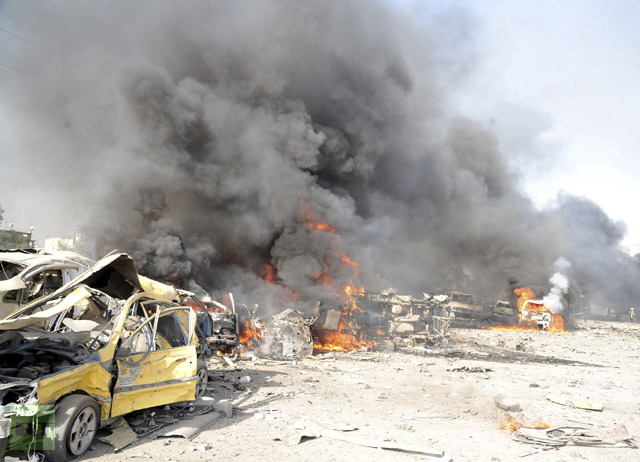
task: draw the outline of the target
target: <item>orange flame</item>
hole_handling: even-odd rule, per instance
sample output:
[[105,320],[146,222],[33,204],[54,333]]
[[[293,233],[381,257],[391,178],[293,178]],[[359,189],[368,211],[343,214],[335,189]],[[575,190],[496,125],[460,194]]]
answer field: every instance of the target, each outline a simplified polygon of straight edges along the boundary
[[248,318],[242,325],[241,323],[238,335],[239,337],[239,343],[243,345],[247,348],[251,348],[255,345],[252,345],[252,341],[256,343],[260,341],[261,333],[259,329],[252,325],[252,324]]
[[348,301],[344,304],[337,331],[321,330],[317,333],[318,341],[314,346],[314,350],[329,351],[347,351],[362,348],[373,348],[374,342],[365,339],[364,331],[355,318],[357,312],[363,312],[362,308],[358,305],[358,298],[363,298],[365,291],[363,286],[359,287],[352,280],[343,289]]
[[267,261],[264,268],[258,272],[258,276],[270,284],[278,284],[278,280],[277,271],[276,267],[269,261]]
[[[311,279],[315,283],[329,288],[335,293],[342,306],[341,317],[336,331],[322,330],[313,333],[319,339],[314,348],[322,350],[345,351],[365,347],[369,348],[373,347],[373,342],[365,340],[365,334],[355,318],[355,314],[364,312],[358,303],[358,299],[364,298],[365,288],[354,281],[359,281],[359,265],[338,247],[340,240],[336,238],[332,250],[333,255],[322,262],[321,267]],[[336,230],[331,224],[321,221],[305,204],[301,204],[300,211],[302,224],[308,233],[321,232],[336,234]],[[291,301],[297,300],[299,294],[286,287],[278,277],[277,268],[268,260],[264,268],[257,275],[269,283],[281,285],[287,290]],[[251,344],[260,341],[260,329],[252,327],[248,320],[240,328],[240,342],[248,348],[255,347]],[[349,283],[341,288],[336,283],[336,277],[342,278],[349,274],[349,269],[352,274],[352,278]],[[342,272],[338,275],[332,274],[333,269],[348,270]]]
[[316,273],[312,279],[314,282],[324,286],[333,287],[333,277],[329,272],[329,268],[325,268],[320,271],[316,272]]
[[317,231],[328,232],[326,233],[336,234],[336,231],[334,227],[328,223],[320,221],[312,212],[307,210],[303,210],[304,218],[303,224],[309,232]]
[[350,259],[343,251],[340,256],[341,262],[340,266],[338,267],[341,269],[350,268],[353,270],[355,279],[359,279],[359,264]]
[[[539,330],[537,324],[533,324],[521,313],[526,301],[536,299],[535,294],[531,288],[518,288],[513,291],[520,297],[517,302],[519,322],[522,324],[517,326],[504,324],[489,328],[491,330],[531,331],[535,331]],[[552,314],[548,308],[542,304],[534,303],[527,303],[527,311],[544,312],[549,312],[552,318],[548,332],[556,333],[563,333],[567,331],[564,328],[564,320],[560,314]]]
[[564,327],[564,321],[563,317],[557,314],[552,314],[552,321],[549,330],[551,332],[566,332],[565,328]]

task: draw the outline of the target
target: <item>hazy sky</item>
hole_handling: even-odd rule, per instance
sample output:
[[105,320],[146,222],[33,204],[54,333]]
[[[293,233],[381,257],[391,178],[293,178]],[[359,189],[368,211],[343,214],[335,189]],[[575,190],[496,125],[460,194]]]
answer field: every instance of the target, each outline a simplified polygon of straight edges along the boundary
[[[640,151],[640,132],[637,128],[640,94],[638,87],[640,80],[640,1],[565,0],[519,1],[514,0],[418,1],[397,2],[412,11],[417,20],[433,16],[433,10],[455,8],[468,11],[469,29],[469,62],[465,63],[467,73],[452,98],[451,114],[462,114],[481,120],[498,135],[502,149],[526,174],[525,188],[541,208],[554,199],[560,191],[586,196],[599,204],[613,218],[628,223],[628,234],[625,244],[634,252],[640,248],[640,219],[634,199],[639,196]],[[52,223],[42,223],[19,212],[30,201],[6,189],[7,184],[16,186],[17,180],[6,183],[10,172],[11,137],[6,128],[6,113],[0,110],[0,134],[3,188],[0,188],[0,203],[6,208],[4,226],[13,221],[20,230],[36,224],[36,236],[41,240]],[[0,45],[9,46],[14,38],[0,32]],[[0,67],[0,79],[14,72]],[[61,229],[61,233],[73,233],[71,229]]]
[[543,206],[554,199],[560,191],[587,197],[599,204],[612,218],[628,223],[628,235],[624,243],[634,253],[640,250],[640,217],[636,201],[640,194],[640,118],[638,110],[640,104],[640,2],[629,0],[606,1],[592,0],[556,1],[552,0],[524,1],[510,0],[478,1],[469,0],[454,3],[470,10],[475,20],[473,35],[475,62],[456,99],[456,110],[476,117],[494,127],[504,151],[517,160],[527,174],[526,189],[539,206]]

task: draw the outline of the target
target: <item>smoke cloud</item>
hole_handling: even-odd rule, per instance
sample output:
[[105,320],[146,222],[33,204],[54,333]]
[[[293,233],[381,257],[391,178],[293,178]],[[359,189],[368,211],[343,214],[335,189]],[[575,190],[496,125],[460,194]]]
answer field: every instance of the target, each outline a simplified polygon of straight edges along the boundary
[[568,261],[561,257],[554,263],[555,273],[551,276],[549,280],[551,287],[549,294],[545,295],[543,299],[545,306],[554,313],[559,313],[564,310],[565,307],[563,303],[565,296],[568,292],[570,283],[568,278],[564,273],[568,270],[571,265]]
[[[519,186],[521,178],[491,132],[476,121],[447,115],[447,96],[473,63],[472,20],[462,10],[440,11],[436,19],[419,24],[383,2],[347,0],[339,2],[301,1],[72,2],[23,2],[10,0],[2,3],[1,25],[48,46],[49,53],[17,40],[3,46],[3,58],[24,74],[3,72],[0,88],[12,141],[11,165],[17,177],[30,175],[22,190],[50,221],[83,229],[95,257],[117,247],[134,255],[143,274],[158,278],[193,278],[208,291],[233,291],[240,302],[277,308],[291,301],[311,307],[317,300],[336,301],[336,288],[353,279],[372,291],[390,286],[413,293],[456,288],[491,297],[520,285],[539,285],[549,290],[548,273],[560,255],[571,261],[571,283],[596,303],[625,304],[638,297],[638,263],[618,250],[625,230],[587,199],[563,195],[552,208],[539,212]],[[335,232],[310,228],[309,221],[328,224]],[[345,256],[360,266],[346,264]]]

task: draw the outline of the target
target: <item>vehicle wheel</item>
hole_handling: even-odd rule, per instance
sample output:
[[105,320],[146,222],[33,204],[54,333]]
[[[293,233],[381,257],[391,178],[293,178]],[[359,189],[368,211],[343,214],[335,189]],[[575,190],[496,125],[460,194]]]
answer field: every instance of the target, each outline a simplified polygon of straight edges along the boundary
[[81,455],[87,451],[92,443],[99,425],[100,415],[100,408],[94,399],[84,395],[75,394],[67,397],[58,403],[55,412],[55,431],[54,436],[55,450],[46,452],[47,460],[61,462]]
[[205,394],[208,383],[208,370],[205,362],[201,360],[198,361],[198,366],[196,378],[197,378],[196,387],[196,391],[195,395],[196,399],[201,397]]

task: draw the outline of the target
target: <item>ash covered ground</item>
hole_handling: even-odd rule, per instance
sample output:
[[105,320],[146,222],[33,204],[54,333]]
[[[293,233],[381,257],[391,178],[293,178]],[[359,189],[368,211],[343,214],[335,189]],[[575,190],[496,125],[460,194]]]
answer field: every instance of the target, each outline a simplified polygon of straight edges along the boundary
[[[345,424],[358,428],[351,433],[376,441],[393,440],[400,443],[443,450],[455,461],[510,461],[519,460],[553,462],[570,461],[637,461],[638,449],[568,446],[536,452],[537,446],[513,441],[510,431],[502,427],[506,416],[511,415],[522,423],[542,421],[551,426],[592,426],[605,429],[624,424],[631,436],[640,435],[640,398],[634,385],[640,377],[638,341],[640,326],[626,323],[578,320],[576,330],[565,333],[503,331],[454,328],[451,334],[457,341],[447,346],[395,352],[322,353],[294,362],[264,360],[238,361],[236,371],[216,360],[210,363],[211,372],[210,393],[218,399],[231,399],[234,407],[233,417],[218,422],[191,441],[181,439],[147,438],[115,454],[111,447],[99,442],[81,460],[113,461],[136,460],[186,461],[199,460],[260,460],[343,461],[421,460],[420,456],[365,447],[325,438],[312,439],[291,447],[276,439],[296,432],[294,428],[304,417],[328,424]],[[546,399],[550,394],[603,403],[603,411],[582,410],[557,404]],[[497,394],[521,406],[521,412],[505,412],[495,405]],[[252,378],[249,383],[233,385],[246,375]],[[485,372],[471,372],[481,367]]]

